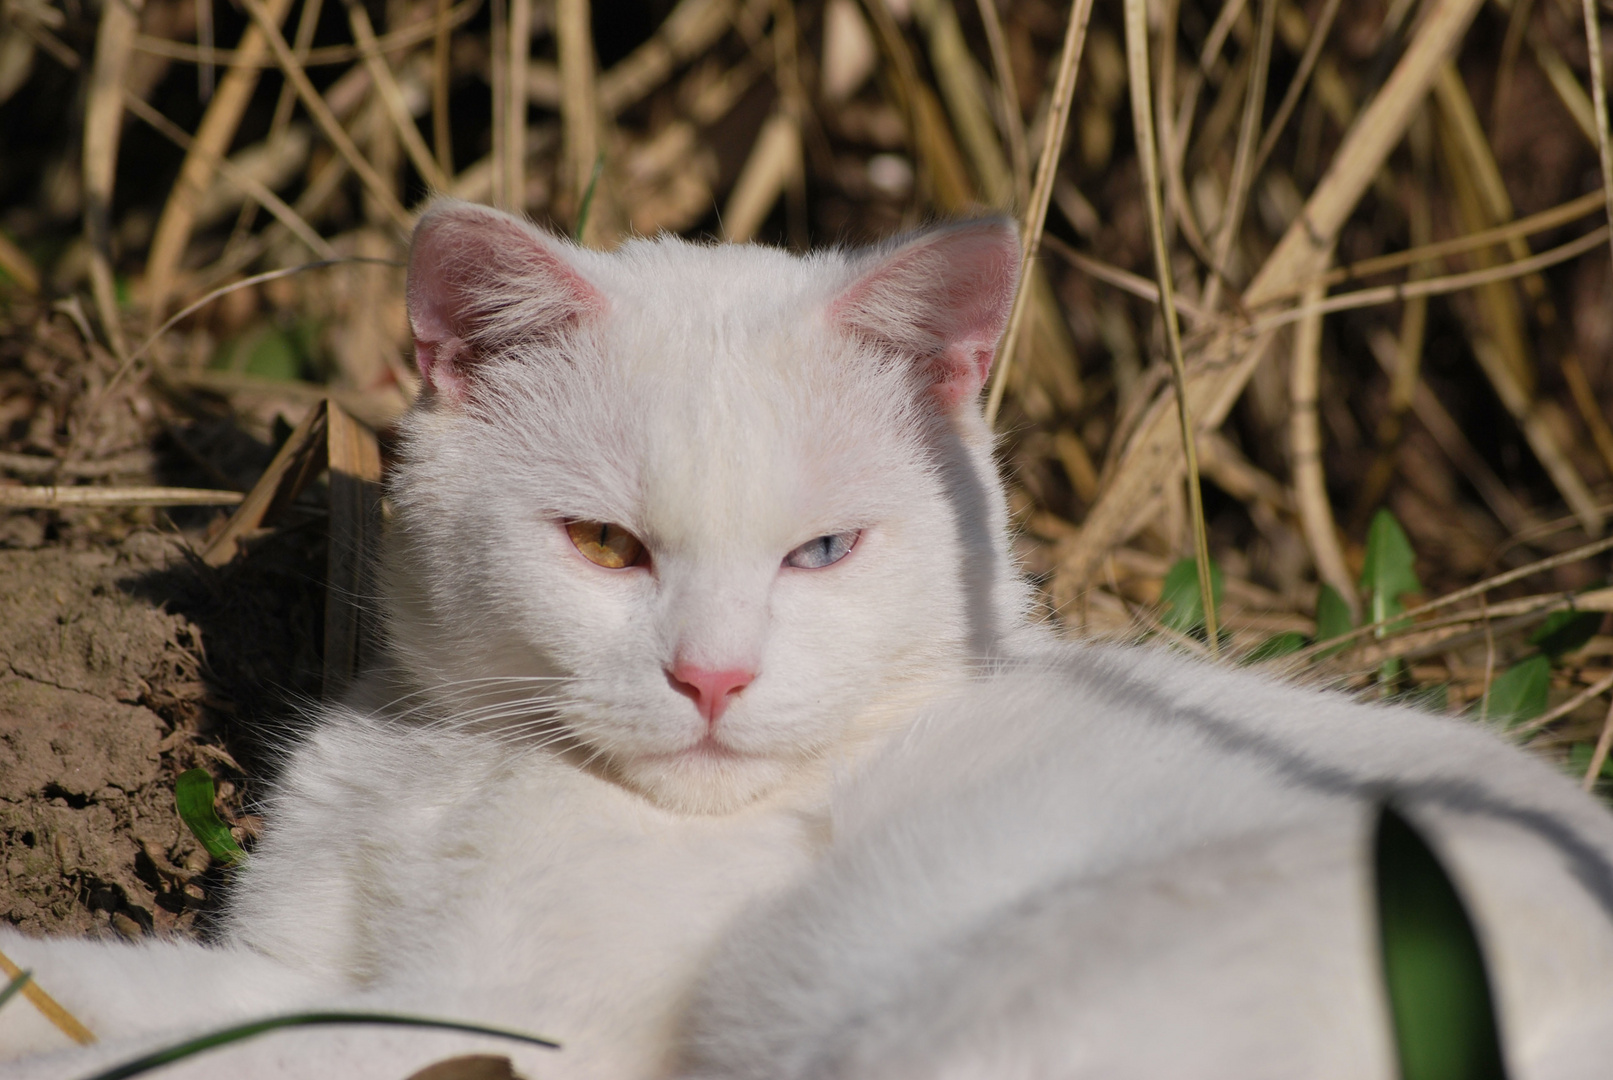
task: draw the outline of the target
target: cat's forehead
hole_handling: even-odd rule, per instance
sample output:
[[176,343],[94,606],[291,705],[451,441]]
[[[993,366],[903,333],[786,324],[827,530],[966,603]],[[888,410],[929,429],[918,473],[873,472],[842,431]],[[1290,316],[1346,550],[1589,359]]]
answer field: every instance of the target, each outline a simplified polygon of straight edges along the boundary
[[753,245],[731,246],[700,245],[669,237],[652,241],[636,240],[609,254],[579,251],[578,268],[604,294],[609,309],[604,328],[616,339],[650,345],[685,345],[694,348],[757,343],[787,332],[821,326],[823,313],[851,277],[845,257],[831,251],[801,258],[780,250]]
[[907,373],[831,326],[826,311],[848,275],[838,256],[803,259],[762,248],[711,248],[660,240],[633,244],[623,251],[579,260],[578,268],[607,300],[605,309],[579,338],[566,364],[518,364],[510,377],[529,381],[543,414],[508,417],[543,462],[543,483],[584,511],[627,521],[672,540],[721,534],[773,543],[804,528],[832,527],[841,517],[873,517],[892,501],[891,477],[923,468],[912,440],[912,389]]

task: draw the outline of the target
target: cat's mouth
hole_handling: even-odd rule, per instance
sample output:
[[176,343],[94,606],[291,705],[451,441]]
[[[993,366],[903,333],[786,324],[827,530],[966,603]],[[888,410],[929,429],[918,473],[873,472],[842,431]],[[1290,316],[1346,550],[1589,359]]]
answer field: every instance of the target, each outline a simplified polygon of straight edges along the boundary
[[737,761],[749,759],[755,756],[735,749],[709,733],[697,742],[679,750],[649,755],[650,759],[669,762],[678,761]]
[[640,754],[615,760],[617,774],[630,786],[663,807],[688,813],[715,814],[732,812],[777,787],[788,776],[788,763],[773,756],[737,749],[719,737],[708,734],[678,750]]

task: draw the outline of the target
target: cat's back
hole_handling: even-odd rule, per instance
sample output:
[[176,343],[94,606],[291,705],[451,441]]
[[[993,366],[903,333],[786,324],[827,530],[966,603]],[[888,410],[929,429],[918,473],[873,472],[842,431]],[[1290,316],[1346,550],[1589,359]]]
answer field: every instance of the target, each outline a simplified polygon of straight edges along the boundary
[[818,872],[736,933],[708,978],[692,1022],[691,1068],[701,1076],[1393,1076],[1372,909],[1371,834],[1378,804],[1389,799],[1429,834],[1473,913],[1489,962],[1509,1056],[1519,1077],[1574,1076],[1613,1047],[1613,818],[1554,771],[1468,723],[1370,706],[1145,649],[1068,648],[1014,661],[932,712],[844,792],[836,813],[837,846]]

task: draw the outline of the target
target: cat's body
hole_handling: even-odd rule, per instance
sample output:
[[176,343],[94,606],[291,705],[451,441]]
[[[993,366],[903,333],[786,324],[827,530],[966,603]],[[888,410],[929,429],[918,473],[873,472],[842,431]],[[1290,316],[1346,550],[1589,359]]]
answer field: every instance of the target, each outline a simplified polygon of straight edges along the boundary
[[[1014,288],[1018,245],[1000,221],[941,228],[875,252],[799,259],[764,250],[637,242],[614,256],[575,250],[498,213],[449,202],[422,222],[411,261],[410,306],[426,400],[407,417],[385,565],[386,663],[288,756],[263,840],[237,878],[222,947],[1,940],[0,944],[106,1041],[102,1048],[0,1067],[4,1076],[71,1077],[182,1033],[264,1013],[325,1006],[380,1008],[513,1026],[564,1042],[556,1053],[449,1036],[371,1029],[276,1035],[198,1060],[194,1073],[262,1080],[324,1074],[390,1080],[465,1047],[513,1055],[533,1077],[777,1076],[1389,1075],[1381,994],[1373,977],[1362,842],[1369,799],[1393,793],[1451,854],[1496,953],[1505,1033],[1524,1077],[1561,1078],[1613,1047],[1613,924],[1607,912],[1613,820],[1561,778],[1467,726],[1361,706],[1143,652],[1092,652],[1054,644],[1027,621],[1028,593],[1010,561],[1005,504],[976,400]],[[37,1016],[15,1004],[0,1013],[0,1059],[52,1045]],[[1178,1036],[1136,1042],[1157,1010]],[[1337,1046],[1350,1046],[1349,1071],[1314,1065]],[[1292,1019],[1310,1007],[1325,1014],[1312,1030]]]
[[1378,804],[1388,798],[1433,840],[1471,909],[1489,966],[1511,1077],[1605,1076],[1613,1047],[1613,833],[1606,813],[1542,763],[1528,760],[1473,724],[1400,709],[1374,708],[1144,649],[1066,648],[1024,657],[939,706],[836,796],[833,852],[788,894],[762,904],[726,937],[692,1009],[687,1069],[706,1080],[913,1080],[917,1078],[1390,1078],[1396,1075],[1373,906],[1372,835]]

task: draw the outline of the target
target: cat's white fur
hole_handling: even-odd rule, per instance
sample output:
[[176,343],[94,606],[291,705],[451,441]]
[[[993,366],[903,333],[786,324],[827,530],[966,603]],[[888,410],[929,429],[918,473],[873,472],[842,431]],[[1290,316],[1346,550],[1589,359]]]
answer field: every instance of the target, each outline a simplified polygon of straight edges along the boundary
[[[407,419],[385,565],[388,661],[291,754],[269,807],[270,829],[237,882],[222,944],[40,942],[0,931],[0,944],[105,1040],[104,1047],[0,1065],[0,1076],[67,1078],[178,1034],[269,1011],[336,1005],[475,1019],[551,1035],[566,1044],[557,1054],[453,1036],[361,1029],[269,1036],[170,1073],[265,1079],[331,1075],[398,1080],[425,1063],[470,1047],[514,1056],[533,1077],[1391,1076],[1366,877],[1369,806],[1387,795],[1428,831],[1455,871],[1489,953],[1514,1075],[1542,1079],[1597,1075],[1613,1050],[1613,819],[1563,779],[1470,725],[1362,705],[1147,651],[1060,647],[1033,629],[1008,549],[1004,500],[975,398],[1013,295],[1017,244],[1000,221],[945,227],[872,252],[794,258],[769,250],[637,241],[610,255],[578,250],[495,211],[444,202],[419,226],[411,262],[410,308],[427,398]],[[565,520],[611,521],[647,541],[650,565],[611,572],[583,560],[563,530]],[[668,675],[678,662],[755,674],[714,726]],[[0,1057],[59,1044],[28,1007],[0,1011]],[[844,561],[813,571],[780,565],[797,544],[856,529],[861,537]]]
[[749,913],[726,939],[690,1012],[686,1074],[708,1080],[906,1080],[950,1078],[1389,1078],[1396,1075],[1373,916],[1372,833],[1377,804],[1388,798],[1433,840],[1472,912],[1493,980],[1510,1076],[1528,1078],[1605,1077],[1613,1052],[1613,828],[1607,813],[1544,764],[1527,758],[1472,723],[1353,702],[1148,650],[1111,647],[1031,651],[931,710],[835,798],[833,851],[795,889]]

